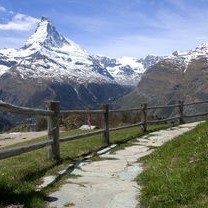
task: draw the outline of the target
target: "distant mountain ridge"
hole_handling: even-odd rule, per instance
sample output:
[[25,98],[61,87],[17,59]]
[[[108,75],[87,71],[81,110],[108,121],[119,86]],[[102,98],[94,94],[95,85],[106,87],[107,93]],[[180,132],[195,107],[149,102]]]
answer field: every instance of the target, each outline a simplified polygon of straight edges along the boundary
[[[89,54],[78,45],[72,41],[66,39],[56,31],[55,27],[51,23],[47,18],[42,18],[35,32],[26,42],[25,46],[19,49],[6,49],[0,50],[0,55],[3,55],[2,59],[4,59],[5,71],[1,68],[0,73],[10,72],[10,66],[14,67],[23,78],[39,78],[51,79],[57,81],[63,81],[68,78],[70,79],[77,78],[76,82],[81,83],[87,81],[93,77],[95,81],[109,82],[109,81],[106,77],[111,76],[105,70],[106,76],[101,75],[98,70],[94,66]],[[87,73],[84,67],[88,68]],[[9,64],[5,64],[7,60]]]
[[[119,98],[115,105],[122,107],[137,107],[142,103],[146,102],[150,105],[169,104],[177,103],[178,99],[187,102],[208,100],[208,43],[203,43],[194,49],[183,52],[175,51],[171,56],[162,57],[150,55],[144,58],[126,57],[114,58],[98,55],[93,55],[82,49],[79,45],[59,34],[48,18],[43,16],[34,34],[28,39],[23,47],[18,49],[0,49],[0,100],[11,103],[23,106],[33,106],[35,107],[44,106],[46,101],[51,100],[60,100],[62,108],[70,109],[92,107],[97,107],[102,103],[110,103]],[[189,107],[188,110],[197,113],[198,109]]]
[[98,56],[94,56],[94,59],[98,61],[98,62],[102,67],[106,68],[108,72],[112,75],[117,82],[124,85],[137,85],[140,80],[143,73],[151,66],[158,62],[162,57],[150,55],[144,58],[126,57],[116,58],[112,58],[104,56],[100,56],[96,55]]
[[82,108],[88,106],[93,106],[116,99],[130,91],[133,85],[137,84],[141,76],[150,65],[157,62],[160,58],[152,56],[145,59],[138,59],[129,57],[125,57],[118,59],[104,57],[93,55],[82,49],[79,45],[59,34],[48,18],[42,17],[34,34],[28,39],[23,47],[18,49],[0,49],[0,100],[20,105],[35,106],[43,105],[46,100],[60,100],[64,108]]
[[[152,66],[143,74],[141,79],[136,89],[130,93],[118,100],[117,104],[123,107],[133,107],[138,106],[142,103],[149,103],[149,105],[172,104],[177,103],[179,99],[188,102],[194,102],[208,100],[208,44],[204,43],[194,49],[183,52],[175,52],[170,56],[165,57]],[[198,106],[198,109],[191,106],[186,108],[191,113],[195,113],[201,110],[205,110],[206,106]]]
[[[0,49],[0,76],[6,72],[9,72],[11,67],[18,67],[19,73],[24,77],[43,77],[51,79],[52,78],[59,81],[64,79],[66,74],[68,77],[73,76],[77,78],[76,82],[85,82],[94,79],[93,81],[112,82],[117,82],[118,84],[129,85],[128,79],[137,79],[150,65],[146,59],[138,59],[130,57],[125,57],[117,59],[103,56],[90,55],[87,51],[83,50],[79,45],[59,34],[56,29],[47,17],[42,17],[41,21],[38,26],[35,32],[26,42],[25,46],[19,49]],[[32,70],[28,69],[27,65],[31,66],[38,65],[40,69]],[[159,58],[159,57],[150,56],[153,65]],[[116,64],[112,65],[113,61]],[[119,74],[119,79],[116,78]],[[24,66],[23,70],[20,69]],[[38,59],[39,63],[36,63]],[[87,67],[90,70],[86,70]]]

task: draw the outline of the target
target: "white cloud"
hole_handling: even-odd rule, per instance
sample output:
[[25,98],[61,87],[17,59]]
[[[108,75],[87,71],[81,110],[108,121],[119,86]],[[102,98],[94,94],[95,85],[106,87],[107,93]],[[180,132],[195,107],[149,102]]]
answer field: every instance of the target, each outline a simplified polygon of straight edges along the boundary
[[9,30],[24,31],[28,31],[34,28],[39,21],[39,20],[35,18],[24,14],[18,13],[12,18],[11,22],[10,20],[7,24],[0,24],[0,30]]
[[7,11],[6,8],[5,8],[1,6],[0,7],[0,12],[6,12]]

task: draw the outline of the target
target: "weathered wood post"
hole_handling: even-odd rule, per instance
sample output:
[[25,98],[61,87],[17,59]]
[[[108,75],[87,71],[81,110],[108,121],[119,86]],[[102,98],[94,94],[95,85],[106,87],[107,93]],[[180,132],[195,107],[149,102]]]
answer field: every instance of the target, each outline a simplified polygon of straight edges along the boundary
[[147,131],[147,103],[145,103],[141,105],[142,107],[142,129],[143,133],[146,133]]
[[105,145],[109,145],[110,144],[110,140],[109,127],[109,105],[102,105],[102,109],[105,111],[104,114],[104,131],[103,138],[103,142]]
[[60,155],[59,138],[59,120],[60,106],[60,102],[56,101],[53,101],[48,103],[48,110],[50,110],[54,112],[54,114],[53,115],[48,117],[48,138],[49,140],[53,140],[53,144],[49,147],[49,150],[48,155],[49,159],[53,159],[60,160]]
[[185,123],[184,118],[184,101],[179,100],[178,102],[179,106],[179,117],[180,115],[179,122],[180,124],[184,124]]

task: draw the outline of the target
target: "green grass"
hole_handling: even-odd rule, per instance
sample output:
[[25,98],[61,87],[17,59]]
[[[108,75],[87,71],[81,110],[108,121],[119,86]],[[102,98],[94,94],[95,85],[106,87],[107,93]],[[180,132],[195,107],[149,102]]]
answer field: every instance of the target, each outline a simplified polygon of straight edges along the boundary
[[146,169],[137,179],[138,183],[142,185],[141,204],[142,208],[208,208],[208,122],[198,125],[193,131],[188,132],[174,140],[167,143],[163,146],[159,148],[152,154],[143,159]]
[[[33,207],[37,208],[44,207],[44,202],[46,198],[48,191],[50,191],[50,187],[40,192],[36,192],[35,188],[40,182],[40,178],[46,175],[56,174],[60,170],[67,168],[69,164],[76,160],[80,159],[82,156],[96,151],[103,147],[101,134],[83,139],[66,142],[60,144],[61,158],[63,159],[58,163],[53,160],[49,160],[47,157],[48,150],[45,148],[10,158],[2,160],[0,160],[0,207],[4,207],[9,204],[24,204],[28,208]],[[110,133],[110,137],[111,143],[117,143],[121,144],[131,140],[137,137],[143,135],[139,127],[135,127],[133,128],[117,131]],[[84,131],[76,130],[61,133],[61,137],[83,133]],[[19,146],[36,142],[46,140],[46,137],[42,137],[37,139],[25,142],[17,145]],[[149,131],[157,130],[159,128],[163,128],[168,127],[167,126],[151,127]],[[56,184],[61,184],[60,182],[61,178],[60,177]],[[53,184],[51,187],[53,190],[56,185]],[[63,180],[65,177],[63,175]]]

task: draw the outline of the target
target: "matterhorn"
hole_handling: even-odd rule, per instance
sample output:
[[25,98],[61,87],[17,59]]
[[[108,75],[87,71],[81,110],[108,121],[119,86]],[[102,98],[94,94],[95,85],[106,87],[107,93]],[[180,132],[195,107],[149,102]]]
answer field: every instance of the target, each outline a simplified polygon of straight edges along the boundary
[[[114,58],[89,54],[87,51],[82,49],[79,45],[59,34],[56,29],[48,18],[42,17],[34,33],[29,37],[24,46],[18,49],[0,49],[0,100],[19,105],[30,106],[42,106],[47,100],[60,100],[62,108],[80,108],[99,105],[114,100],[130,91],[139,81],[142,75],[149,66],[149,59],[139,59],[130,57]],[[158,57],[151,56],[152,64],[158,61]]]

